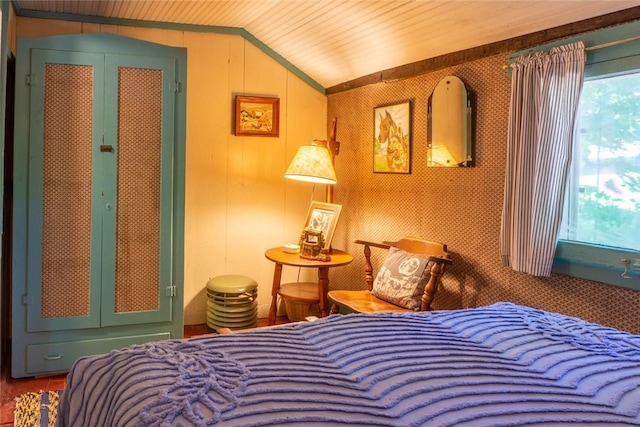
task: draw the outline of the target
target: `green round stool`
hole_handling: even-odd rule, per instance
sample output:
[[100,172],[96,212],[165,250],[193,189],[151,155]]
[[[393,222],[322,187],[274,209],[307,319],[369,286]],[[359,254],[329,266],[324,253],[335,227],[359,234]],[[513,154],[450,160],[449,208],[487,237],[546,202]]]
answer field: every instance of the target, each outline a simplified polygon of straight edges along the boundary
[[207,325],[213,329],[225,328],[234,329],[242,329],[256,327],[258,306],[257,301],[257,289],[258,285],[256,281],[248,277],[240,275],[223,275],[208,279],[207,285]]

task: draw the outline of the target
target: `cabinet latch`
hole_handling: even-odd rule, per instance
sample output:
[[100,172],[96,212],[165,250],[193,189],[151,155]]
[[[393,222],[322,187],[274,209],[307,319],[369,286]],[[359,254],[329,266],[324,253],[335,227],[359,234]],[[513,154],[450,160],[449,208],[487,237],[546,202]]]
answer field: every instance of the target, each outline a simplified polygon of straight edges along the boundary
[[174,82],[170,82],[169,85],[169,90],[175,93],[180,93],[181,91],[181,86],[180,82],[176,81]]
[[25,77],[25,84],[28,86],[36,86],[37,84],[37,77],[34,75],[30,74],[26,74]]
[[25,293],[25,294],[22,295],[22,304],[26,306],[28,305],[32,305],[33,303],[33,297],[30,295]]

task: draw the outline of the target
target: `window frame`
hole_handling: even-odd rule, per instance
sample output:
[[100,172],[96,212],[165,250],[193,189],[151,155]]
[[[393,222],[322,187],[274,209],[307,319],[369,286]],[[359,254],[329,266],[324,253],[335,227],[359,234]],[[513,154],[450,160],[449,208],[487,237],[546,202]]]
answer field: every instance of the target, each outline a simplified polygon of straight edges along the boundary
[[[552,272],[636,290],[640,290],[640,268],[632,265],[640,263],[640,252],[615,247],[558,239]],[[553,47],[579,41],[583,42],[587,51],[587,57],[585,65],[585,79],[606,75],[614,75],[636,70],[640,71],[640,21],[592,32],[511,54],[508,59],[509,64],[515,61],[518,57],[540,51],[547,51]],[[625,270],[623,259],[628,259],[630,267],[626,272],[629,278],[622,277]]]

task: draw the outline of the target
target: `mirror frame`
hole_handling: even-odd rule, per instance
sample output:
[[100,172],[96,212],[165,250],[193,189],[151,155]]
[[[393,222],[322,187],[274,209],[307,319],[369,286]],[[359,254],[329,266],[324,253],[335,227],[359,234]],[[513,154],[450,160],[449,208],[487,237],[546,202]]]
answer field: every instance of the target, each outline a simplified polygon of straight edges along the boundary
[[[476,159],[475,146],[475,128],[474,130],[475,98],[472,92],[469,90],[461,79],[455,76],[444,76],[438,83],[432,92],[428,99],[427,114],[427,148],[428,152],[427,167],[471,167],[475,166]],[[460,115],[464,115],[464,119],[461,124],[463,125],[462,133],[465,137],[460,142],[466,154],[466,160],[450,166],[438,164],[432,164],[431,158],[431,151],[434,147],[433,134],[433,128],[446,125],[433,122],[433,108],[435,89],[444,81],[455,81],[461,84],[465,95],[463,101],[460,105]]]

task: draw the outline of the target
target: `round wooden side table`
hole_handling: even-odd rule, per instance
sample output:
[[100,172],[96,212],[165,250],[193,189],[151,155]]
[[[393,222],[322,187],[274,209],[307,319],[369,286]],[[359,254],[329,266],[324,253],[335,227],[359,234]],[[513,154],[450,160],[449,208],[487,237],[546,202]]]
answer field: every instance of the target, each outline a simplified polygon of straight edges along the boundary
[[266,258],[275,263],[274,274],[272,288],[272,298],[269,315],[269,325],[275,324],[277,309],[277,297],[280,290],[282,270],[284,265],[305,268],[318,268],[318,297],[320,313],[322,317],[326,316],[328,312],[327,303],[327,296],[329,281],[329,268],[347,265],[353,261],[353,256],[346,252],[334,249],[330,253],[331,259],[327,261],[313,260],[301,258],[299,253],[294,254],[285,252],[283,247],[274,247],[266,250],[265,254]]

